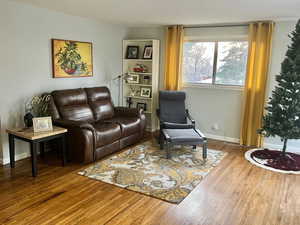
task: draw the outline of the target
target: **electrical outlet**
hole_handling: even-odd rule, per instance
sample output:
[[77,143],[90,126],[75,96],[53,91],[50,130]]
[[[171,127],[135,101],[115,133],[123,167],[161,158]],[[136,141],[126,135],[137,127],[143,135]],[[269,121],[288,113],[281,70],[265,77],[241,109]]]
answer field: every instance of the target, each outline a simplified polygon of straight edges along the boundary
[[212,125],[211,129],[215,131],[219,130],[219,125],[216,123]]

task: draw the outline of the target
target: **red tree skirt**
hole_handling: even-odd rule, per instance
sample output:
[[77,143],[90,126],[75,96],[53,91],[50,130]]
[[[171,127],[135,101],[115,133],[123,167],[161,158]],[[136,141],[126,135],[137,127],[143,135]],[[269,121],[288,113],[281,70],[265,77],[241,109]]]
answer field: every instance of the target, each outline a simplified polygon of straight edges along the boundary
[[291,153],[287,152],[284,156],[281,151],[272,150],[264,149],[254,149],[247,151],[245,154],[245,158],[251,162],[252,163],[263,168],[268,169],[273,171],[285,173],[300,174],[300,155],[293,153]]

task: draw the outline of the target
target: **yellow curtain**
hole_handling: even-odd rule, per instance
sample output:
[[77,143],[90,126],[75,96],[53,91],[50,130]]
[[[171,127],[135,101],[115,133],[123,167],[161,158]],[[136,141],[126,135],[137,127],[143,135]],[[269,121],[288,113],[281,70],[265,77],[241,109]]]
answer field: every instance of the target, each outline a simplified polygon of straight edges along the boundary
[[240,144],[248,146],[254,146],[261,147],[263,141],[261,136],[257,134],[257,130],[262,127],[262,117],[264,112],[266,84],[268,75],[269,61],[271,50],[272,35],[274,26],[274,22],[258,22],[254,23],[251,23],[249,27],[249,47],[247,67],[247,75],[245,85],[244,93],[243,112],[241,124]]
[[180,90],[182,86],[182,53],[183,45],[184,33],[184,29],[182,25],[177,25],[175,26],[171,26],[167,28],[166,36],[166,40],[165,73],[165,89],[168,90]]

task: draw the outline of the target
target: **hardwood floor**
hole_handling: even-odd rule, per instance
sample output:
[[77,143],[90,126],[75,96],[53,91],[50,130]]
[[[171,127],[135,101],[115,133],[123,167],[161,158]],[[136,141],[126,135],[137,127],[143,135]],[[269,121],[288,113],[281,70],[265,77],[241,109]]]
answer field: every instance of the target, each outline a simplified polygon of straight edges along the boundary
[[229,153],[225,158],[192,192],[185,200],[178,205],[169,203],[78,175],[76,173],[89,165],[78,165],[70,163],[65,167],[61,167],[61,162],[55,156],[48,153],[45,160],[39,160],[39,174],[37,178],[32,178],[30,163],[28,159],[16,162],[16,168],[12,170],[7,166],[0,168],[0,224],[68,224],[127,225],[131,224],[140,225],[201,225],[300,225],[300,176],[279,174],[255,167],[246,161],[243,156],[244,151],[239,145],[210,140],[209,148],[222,150]]

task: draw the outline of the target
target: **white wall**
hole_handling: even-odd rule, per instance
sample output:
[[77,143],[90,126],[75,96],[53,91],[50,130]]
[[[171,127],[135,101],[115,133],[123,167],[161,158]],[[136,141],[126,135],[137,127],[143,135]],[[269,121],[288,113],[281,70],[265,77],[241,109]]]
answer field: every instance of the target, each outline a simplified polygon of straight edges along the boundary
[[[187,93],[187,102],[192,114],[203,132],[209,136],[214,138],[238,142],[240,131],[240,125],[242,105],[242,98],[243,94],[241,90],[216,89],[202,88],[193,88],[189,87],[184,89]],[[268,86],[268,94],[269,96],[275,84],[275,75],[280,72],[280,66],[283,59],[289,43],[288,34],[295,28],[296,21],[278,21],[275,26],[273,46],[271,59],[270,72]],[[158,28],[137,28],[129,30],[129,36],[132,38],[143,38],[148,37],[160,39],[164,44],[163,27]],[[269,138],[265,140],[265,145],[275,147],[281,147],[280,139],[276,138]],[[300,141],[290,141],[289,146],[291,150],[300,149]],[[213,124],[218,124],[219,130],[212,129]],[[161,80],[163,80],[163,74],[161,73]]]
[[[119,26],[99,23],[85,18],[71,16],[56,12],[31,6],[4,0],[0,0],[0,47],[1,51],[0,58],[0,125],[1,129],[0,150],[0,161],[2,157],[4,162],[8,163],[8,143],[5,131],[6,127],[17,127],[23,125],[24,103],[27,100],[33,95],[58,89],[74,88],[91,86],[110,85],[111,76],[121,74],[122,42],[126,34],[126,28]],[[93,43],[94,76],[89,78],[82,78],[52,79],[50,38],[68,39],[72,40],[89,41]],[[29,151],[28,144],[18,142],[16,148],[17,158],[27,157]]]
[[[194,88],[185,88],[187,95],[187,105],[198,126],[208,137],[216,139],[225,140],[233,142],[238,142],[240,129],[241,112],[242,92],[241,90],[222,89],[212,88],[200,88],[196,87]],[[217,129],[212,128],[216,125]]]

